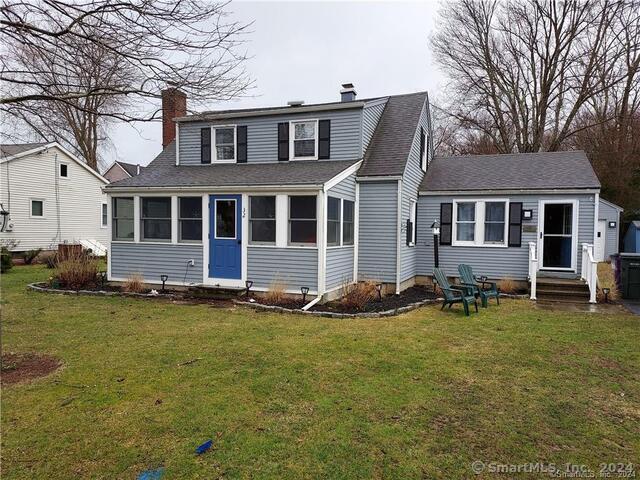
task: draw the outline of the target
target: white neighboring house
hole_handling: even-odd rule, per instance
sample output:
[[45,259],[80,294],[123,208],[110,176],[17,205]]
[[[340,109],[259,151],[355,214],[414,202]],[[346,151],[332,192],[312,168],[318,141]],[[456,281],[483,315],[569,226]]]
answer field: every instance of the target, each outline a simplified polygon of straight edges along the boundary
[[39,248],[46,250],[56,250],[59,243],[80,243],[93,249],[96,254],[102,255],[109,239],[108,225],[109,211],[106,197],[101,188],[108,183],[106,179],[56,142],[48,143],[0,145],[0,198],[2,217],[0,221],[0,243],[12,240],[19,242],[13,251],[23,251]]

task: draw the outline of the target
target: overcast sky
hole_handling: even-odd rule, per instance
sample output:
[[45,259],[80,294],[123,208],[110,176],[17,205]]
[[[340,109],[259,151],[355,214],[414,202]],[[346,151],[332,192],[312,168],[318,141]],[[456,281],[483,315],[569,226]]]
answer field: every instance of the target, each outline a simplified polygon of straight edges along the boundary
[[[255,87],[250,93],[251,97],[222,103],[213,103],[206,109],[239,108],[285,105],[287,101],[300,99],[312,103],[338,100],[340,85],[347,82],[354,83],[359,98],[428,90],[433,99],[442,80],[431,59],[428,42],[438,8],[438,2],[234,2],[227,7],[239,22],[254,22],[245,47],[252,58],[245,67],[255,81]],[[149,123],[135,126],[121,125],[114,128],[112,138],[115,149],[110,155],[110,161],[117,159],[132,163],[148,164],[161,150],[161,123]]]

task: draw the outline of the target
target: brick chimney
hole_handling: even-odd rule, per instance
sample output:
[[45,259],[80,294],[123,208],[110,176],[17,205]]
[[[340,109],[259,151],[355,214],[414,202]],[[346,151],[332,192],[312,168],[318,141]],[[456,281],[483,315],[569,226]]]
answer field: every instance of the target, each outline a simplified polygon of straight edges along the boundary
[[163,129],[162,142],[163,148],[166,148],[171,142],[175,140],[176,134],[176,125],[173,118],[181,117],[186,115],[186,110],[187,98],[186,94],[174,87],[170,87],[162,91],[162,113]]

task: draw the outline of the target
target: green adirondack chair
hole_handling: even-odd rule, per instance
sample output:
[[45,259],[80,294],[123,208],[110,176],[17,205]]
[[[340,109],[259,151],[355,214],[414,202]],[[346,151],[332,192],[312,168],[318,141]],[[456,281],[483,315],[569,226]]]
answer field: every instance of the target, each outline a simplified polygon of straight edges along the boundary
[[[488,305],[488,300],[491,298],[495,298],[499,306],[499,290],[495,282],[483,281],[478,279],[474,274],[471,266],[464,264],[460,264],[458,267],[461,284],[472,288],[475,295],[480,296],[482,305],[485,309]],[[478,283],[483,283],[481,288]],[[484,286],[488,284],[488,288]]]
[[435,280],[443,292],[444,297],[444,301],[442,305],[441,310],[448,305],[449,309],[454,303],[462,303],[466,316],[470,316],[470,311],[469,307],[472,302],[475,307],[476,312],[478,312],[478,308],[476,298],[472,291],[468,286],[458,285],[450,285],[446,276],[442,270],[436,267],[433,272]]

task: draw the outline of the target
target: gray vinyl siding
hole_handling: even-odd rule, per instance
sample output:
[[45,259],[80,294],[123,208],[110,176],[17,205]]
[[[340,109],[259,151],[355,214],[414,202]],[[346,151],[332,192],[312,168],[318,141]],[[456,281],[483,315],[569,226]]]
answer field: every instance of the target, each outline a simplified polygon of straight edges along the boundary
[[[586,194],[578,195],[521,195],[500,195],[490,196],[472,195],[472,199],[508,198],[511,202],[523,202],[523,209],[533,209],[533,220],[523,222],[522,241],[521,247],[491,247],[439,246],[439,264],[448,276],[458,277],[457,265],[463,263],[471,265],[476,275],[484,275],[496,279],[508,277],[517,280],[526,280],[528,275],[528,242],[535,242],[537,246],[538,204],[539,200],[564,199],[568,200],[577,199],[579,203],[577,254],[576,268],[579,275],[581,266],[581,243],[593,243],[595,196]],[[433,238],[430,227],[434,220],[440,220],[440,203],[450,203],[455,199],[465,198],[461,194],[452,196],[420,196],[418,208],[418,275],[432,276],[434,251]],[[525,226],[534,226],[536,231],[526,233]]]
[[269,288],[276,281],[284,284],[286,289],[298,292],[302,286],[309,287],[311,292],[317,292],[317,271],[318,264],[317,249],[307,248],[285,248],[253,247],[249,246],[247,254],[247,279],[254,282],[253,286],[259,288]]
[[328,195],[331,196],[347,199],[355,202],[355,194],[356,174],[354,173],[346,178],[330,189],[328,191]]
[[[168,281],[182,283],[186,274],[186,284],[203,284],[203,245],[132,243],[111,243],[111,278],[125,279],[134,274],[141,274],[147,283],[161,283],[160,275],[165,274],[169,276]],[[192,258],[195,262],[195,266],[187,268],[187,262]]]
[[213,125],[247,125],[247,162],[278,162],[278,123],[294,120],[315,119],[331,119],[330,158],[334,160],[351,160],[361,158],[361,149],[362,109],[356,108],[346,110],[323,112],[317,112],[292,115],[281,115],[229,120],[214,122],[182,122],[179,127],[179,162],[183,165],[201,165],[200,152],[200,132],[202,128]]
[[[615,254],[619,253],[619,241],[620,219],[620,211],[617,209],[603,202],[599,202],[599,220],[606,220],[607,224],[605,226],[605,245],[604,258],[606,259]],[[612,221],[616,222],[616,228],[609,228],[608,223]]]
[[353,281],[354,257],[354,246],[344,246],[342,247],[330,247],[327,249],[326,272],[326,289],[329,290],[341,286],[346,282],[349,283]]
[[359,280],[377,280],[394,284],[396,280],[397,222],[397,203],[398,187],[397,182],[361,182],[359,189],[359,240],[358,273]]
[[[421,167],[420,150],[420,139],[421,135],[420,126],[424,129],[426,135],[425,148],[427,151],[427,162],[430,162],[429,135],[430,130],[428,112],[428,108],[423,108],[419,123],[416,128],[414,137],[408,159],[403,176],[402,191],[402,208],[401,269],[400,282],[402,282],[417,275],[418,251],[418,244],[411,246],[407,245],[406,238],[406,223],[410,216],[410,210],[412,201],[417,201],[419,187],[425,174]],[[418,235],[415,239],[419,240]]]
[[387,99],[383,99],[367,103],[363,109],[362,124],[362,153],[364,155],[377,126],[386,105]]

